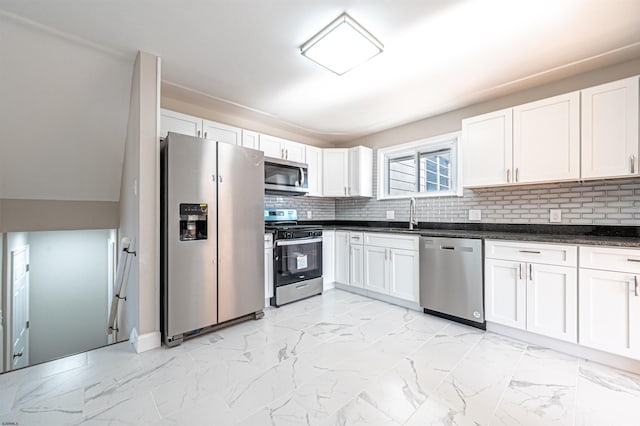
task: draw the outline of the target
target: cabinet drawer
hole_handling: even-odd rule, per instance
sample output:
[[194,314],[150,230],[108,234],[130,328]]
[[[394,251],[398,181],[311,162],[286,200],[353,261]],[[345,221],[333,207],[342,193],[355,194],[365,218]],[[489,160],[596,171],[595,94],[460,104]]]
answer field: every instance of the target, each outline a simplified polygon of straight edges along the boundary
[[623,272],[635,274],[640,274],[640,249],[603,247],[597,246],[580,246],[580,267],[584,268],[604,270]]
[[363,243],[364,237],[364,233],[362,232],[350,232],[349,234],[350,244],[353,245],[362,245]]
[[485,244],[485,258],[508,260],[565,266],[577,266],[577,247],[569,245],[550,244],[544,243],[532,243],[513,241],[486,240]]
[[419,236],[410,236],[399,234],[369,233],[365,233],[364,236],[365,245],[397,249],[412,250],[417,251],[419,248]]

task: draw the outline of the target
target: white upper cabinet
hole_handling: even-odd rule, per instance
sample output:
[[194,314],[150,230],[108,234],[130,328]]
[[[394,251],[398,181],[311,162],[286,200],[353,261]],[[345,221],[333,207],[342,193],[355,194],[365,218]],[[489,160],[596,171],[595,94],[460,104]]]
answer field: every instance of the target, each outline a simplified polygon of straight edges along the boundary
[[202,119],[188,115],[164,109],[161,109],[160,122],[160,137],[166,137],[168,132],[172,132],[197,137],[201,137],[202,133]]
[[360,146],[347,149],[346,148],[326,149],[323,150],[323,194],[326,196],[339,197],[372,197],[373,193],[372,181],[373,161],[373,152],[370,148]]
[[224,124],[207,120],[203,120],[203,137],[210,140],[237,145],[242,145],[242,129]]
[[166,137],[168,131],[217,141],[237,145],[241,145],[242,129],[224,124],[215,122],[192,116],[164,109],[161,109],[160,126],[161,130],[160,137]]
[[259,150],[259,133],[243,129],[242,132],[242,146],[248,148]]
[[372,149],[361,146],[349,148],[348,159],[348,177],[347,196],[373,197],[372,179],[373,157]]
[[323,196],[339,197],[347,195],[348,177],[348,167],[349,153],[348,149],[339,148],[337,149],[323,149]]
[[639,130],[639,79],[638,76],[582,90],[582,179],[632,176],[638,176]]
[[319,148],[311,146],[304,147],[306,151],[305,155],[308,166],[308,196],[322,196],[323,194],[322,188],[323,170],[323,159],[322,150]]
[[491,186],[511,183],[513,170],[512,163],[512,108],[501,110],[469,118],[462,121],[463,181],[465,187]]
[[514,171],[513,182],[518,183],[531,183],[570,180],[578,180],[580,176],[580,92],[573,92],[568,94],[557,96],[518,106],[513,108],[513,161]]
[[261,134],[259,138],[259,147],[265,154],[265,156],[298,162],[305,163],[306,159],[305,154],[305,145],[303,144],[268,135]]

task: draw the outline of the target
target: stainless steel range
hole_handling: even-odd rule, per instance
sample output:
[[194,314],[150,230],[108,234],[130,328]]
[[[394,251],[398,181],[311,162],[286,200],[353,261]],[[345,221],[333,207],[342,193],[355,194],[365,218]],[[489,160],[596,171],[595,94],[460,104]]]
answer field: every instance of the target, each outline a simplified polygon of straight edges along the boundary
[[297,211],[293,209],[272,209],[264,211],[265,229],[274,233],[273,251],[274,296],[271,300],[271,305],[276,307],[308,297],[321,294],[323,290],[322,269],[322,228],[318,225],[297,225]]

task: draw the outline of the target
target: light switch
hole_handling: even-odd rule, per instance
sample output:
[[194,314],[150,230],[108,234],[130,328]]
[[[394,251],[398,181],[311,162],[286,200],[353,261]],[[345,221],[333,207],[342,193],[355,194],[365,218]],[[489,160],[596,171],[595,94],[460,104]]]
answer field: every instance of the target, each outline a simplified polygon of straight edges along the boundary
[[551,223],[559,223],[563,220],[561,218],[562,210],[560,209],[550,209],[550,219],[549,219]]
[[480,221],[481,219],[481,210],[477,210],[471,209],[468,212],[470,222],[471,221]]
[[386,211],[386,219],[394,219],[395,217],[395,211],[393,210],[388,210],[390,211]]

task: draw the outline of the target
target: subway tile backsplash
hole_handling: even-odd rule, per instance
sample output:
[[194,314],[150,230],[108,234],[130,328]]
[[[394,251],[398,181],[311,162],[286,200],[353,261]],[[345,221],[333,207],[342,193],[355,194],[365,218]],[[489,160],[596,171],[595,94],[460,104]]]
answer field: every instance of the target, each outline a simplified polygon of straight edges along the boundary
[[[462,197],[417,198],[416,203],[417,219],[422,222],[479,222],[468,220],[468,210],[481,210],[481,222],[488,223],[549,224],[550,209],[562,210],[562,224],[613,225],[640,226],[640,178],[587,182],[583,183],[573,182],[511,187],[465,190]],[[267,195],[264,202],[267,207],[292,207],[298,209],[300,220],[307,220],[306,212],[311,210],[314,220],[387,220],[386,211],[394,210],[395,221],[409,221],[409,199],[379,201],[375,199],[338,199],[272,196]],[[377,191],[376,160],[374,150],[374,195]]]

